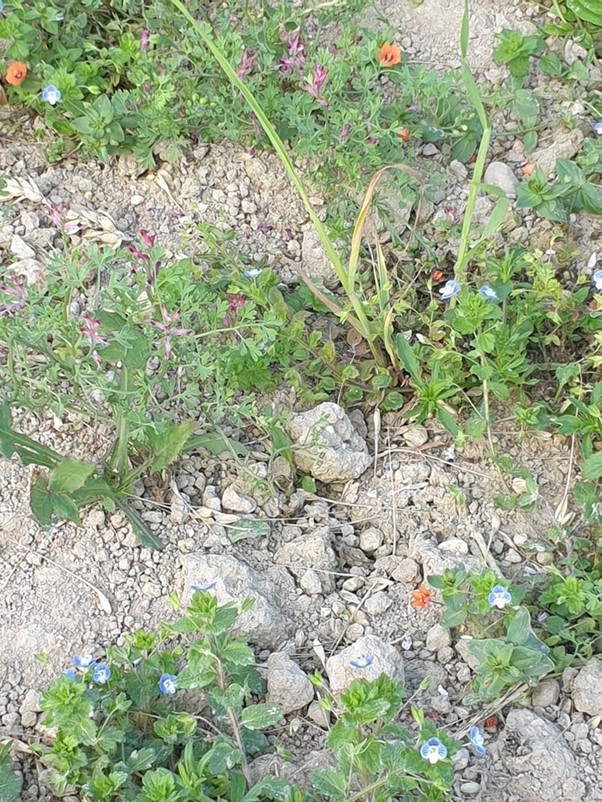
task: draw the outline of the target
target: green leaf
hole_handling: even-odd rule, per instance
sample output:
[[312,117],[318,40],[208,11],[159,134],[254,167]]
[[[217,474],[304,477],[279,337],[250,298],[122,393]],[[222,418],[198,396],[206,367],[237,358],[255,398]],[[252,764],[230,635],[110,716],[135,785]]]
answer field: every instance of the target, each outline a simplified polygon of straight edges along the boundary
[[196,426],[195,421],[191,421],[176,425],[159,434],[152,432],[147,432],[147,439],[155,457],[152,463],[150,470],[153,472],[161,470],[171,464],[180,456],[193,433]]
[[81,526],[81,522],[77,505],[67,495],[59,494],[52,494],[50,497],[50,501],[53,512],[60,518],[64,520],[68,520],[74,523],[78,526]]
[[567,7],[581,20],[592,23],[602,28],[602,7],[599,0],[566,0]]
[[441,625],[449,629],[453,629],[463,624],[467,617],[467,611],[462,609],[455,611],[447,609],[444,613],[441,619]]
[[227,526],[227,534],[230,541],[234,543],[240,540],[251,538],[269,537],[271,533],[271,527],[269,522],[255,519],[240,519],[234,523]]
[[345,796],[347,789],[347,779],[346,775],[339,771],[318,771],[311,774],[311,782],[313,786],[320,795],[330,798],[338,799]]
[[507,633],[507,637],[509,641],[518,646],[524,644],[527,640],[531,631],[530,626],[530,616],[528,610],[525,608],[521,607],[509,625]]
[[12,436],[13,432],[9,406],[3,403],[0,407],[0,450],[5,458],[8,459],[12,456],[15,450],[15,445]]
[[69,494],[81,488],[94,471],[94,465],[82,461],[65,458],[61,462],[50,474],[49,483],[49,488],[52,492]]
[[417,384],[421,384],[420,367],[412,347],[402,334],[398,334],[396,340],[396,352],[404,368]]
[[52,521],[52,505],[46,477],[42,475],[38,475],[35,479],[30,491],[30,505],[33,515],[41,526],[49,526]]
[[282,721],[283,717],[282,711],[273,705],[263,704],[257,704],[246,708],[241,715],[241,724],[249,730],[261,730],[272,726]]
[[582,475],[585,480],[595,480],[602,479],[602,452],[596,452],[587,458],[584,462],[582,468]]
[[17,802],[21,799],[22,782],[21,778],[14,773],[10,768],[11,760],[8,746],[5,746],[0,749],[0,798],[1,802]]
[[127,517],[133,532],[139,544],[148,548],[162,550],[164,547],[162,540],[152,532],[145,522],[141,518],[138,513],[121,500],[117,499],[115,501],[117,506],[124,514]]
[[459,431],[454,416],[446,409],[442,407],[438,407],[436,413],[436,417],[449,434],[453,437],[457,436]]

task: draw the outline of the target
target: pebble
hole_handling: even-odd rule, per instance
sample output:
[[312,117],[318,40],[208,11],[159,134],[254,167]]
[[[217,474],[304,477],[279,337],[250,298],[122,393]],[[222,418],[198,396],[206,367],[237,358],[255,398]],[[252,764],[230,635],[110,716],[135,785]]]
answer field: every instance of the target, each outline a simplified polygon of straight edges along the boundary
[[481,789],[480,783],[469,781],[471,782],[465,782],[460,785],[460,790],[463,794],[470,795],[475,795],[479,793]]
[[257,506],[255,500],[239,492],[230,484],[223,492],[221,501],[223,509],[233,512],[248,514],[254,512]]
[[315,700],[311,702],[307,711],[307,717],[319,727],[325,730],[329,728],[330,720],[330,716],[328,712],[323,709],[319,701]]
[[393,602],[391,598],[383,591],[377,591],[367,599],[363,606],[365,611],[370,615],[378,615],[384,613],[392,606]]
[[465,541],[459,538],[450,538],[439,544],[438,548],[441,552],[455,556],[463,556],[468,554],[469,549]]
[[384,541],[384,534],[380,529],[374,528],[370,528],[360,534],[359,545],[361,550],[367,553],[372,553],[382,545]]
[[485,184],[489,184],[502,190],[507,197],[511,199],[516,198],[516,189],[517,179],[513,171],[506,163],[495,161],[489,164],[485,172],[483,180]]
[[140,205],[144,202],[145,198],[141,195],[136,194],[131,196],[130,201],[130,205],[135,207]]
[[21,714],[21,723],[24,728],[32,728],[36,726],[37,720],[37,714],[31,711],[27,711]]
[[439,650],[450,646],[451,642],[451,636],[448,630],[440,624],[437,623],[430,628],[426,636],[426,648],[431,652],[438,652]]
[[557,680],[553,679],[545,679],[534,690],[532,694],[532,702],[533,706],[545,708],[556,704],[558,701],[560,693],[560,686]]
[[422,152],[424,156],[429,157],[439,155],[439,151],[437,147],[432,143],[428,143],[423,147]]

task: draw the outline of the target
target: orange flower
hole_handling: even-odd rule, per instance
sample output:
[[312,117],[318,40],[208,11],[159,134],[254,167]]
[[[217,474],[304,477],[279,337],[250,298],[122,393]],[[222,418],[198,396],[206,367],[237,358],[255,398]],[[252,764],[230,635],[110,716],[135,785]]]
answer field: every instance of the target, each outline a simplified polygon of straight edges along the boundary
[[521,171],[524,175],[528,177],[532,175],[534,171],[535,167],[535,163],[529,163],[521,167]]
[[408,141],[410,137],[410,133],[408,129],[409,128],[404,128],[399,132],[398,133],[398,137],[401,141],[406,142]]
[[397,65],[401,62],[401,51],[397,46],[385,44],[380,49],[378,55],[378,60],[383,66],[390,67]]
[[443,271],[437,269],[432,272],[432,273],[431,277],[434,282],[438,283],[442,281],[444,277],[444,275]]
[[422,586],[411,594],[411,606],[416,609],[424,609],[431,603],[432,595],[430,591],[426,587]]
[[27,67],[24,63],[16,61],[10,64],[5,75],[5,79],[8,84],[14,86],[18,86],[25,78],[27,74]]

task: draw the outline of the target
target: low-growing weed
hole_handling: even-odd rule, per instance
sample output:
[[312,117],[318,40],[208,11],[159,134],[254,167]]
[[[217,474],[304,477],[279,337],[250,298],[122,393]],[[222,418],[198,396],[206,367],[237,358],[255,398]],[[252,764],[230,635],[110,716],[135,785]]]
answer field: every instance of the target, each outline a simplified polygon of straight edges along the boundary
[[[356,679],[338,701],[328,697],[329,709],[337,709],[338,719],[327,737],[327,748],[332,751],[333,768],[311,774],[312,794],[300,791],[281,778],[267,776],[255,782],[248,762],[273,748],[265,733],[284,720],[280,709],[262,701],[266,686],[256,667],[254,654],[244,639],[233,634],[239,612],[233,604],[219,606],[210,590],[196,590],[184,615],[173,624],[164,624],[157,633],[138,632],[127,637],[124,646],[108,648],[105,658],[73,657],[73,665],[42,695],[43,726],[52,731],[52,745],[36,748],[45,764],[52,770],[51,781],[60,796],[70,787],[98,802],[135,798],[145,802],[227,799],[251,802],[258,800],[342,800],[367,796],[390,802],[402,793],[407,800],[421,799],[437,802],[448,799],[455,774],[450,758],[462,745],[445,733],[440,733],[419,709],[412,708],[413,727],[400,724],[405,697],[404,689],[384,675],[372,682]],[[478,728],[473,727],[468,737],[477,756],[486,753]],[[252,604],[245,601],[239,613],[244,614]]]

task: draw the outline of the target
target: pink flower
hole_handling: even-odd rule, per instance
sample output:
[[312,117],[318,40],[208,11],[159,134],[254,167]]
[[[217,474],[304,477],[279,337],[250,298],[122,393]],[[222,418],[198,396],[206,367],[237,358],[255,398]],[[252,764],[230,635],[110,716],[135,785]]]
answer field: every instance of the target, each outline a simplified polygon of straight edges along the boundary
[[0,292],[13,298],[17,299],[17,303],[10,303],[0,306],[0,315],[5,314],[11,314],[26,307],[26,289],[23,277],[17,276],[12,279],[12,286],[8,285],[0,286]]
[[245,48],[242,55],[239,67],[237,71],[237,77],[241,80],[253,69],[255,61],[255,56],[252,51]]
[[57,229],[61,230],[70,235],[74,234],[81,230],[82,226],[77,220],[67,221],[67,215],[69,211],[67,207],[60,207],[55,204],[50,204],[50,219]]
[[162,318],[162,322],[154,321],[150,321],[150,325],[166,334],[164,341],[165,355],[166,359],[169,359],[172,351],[171,336],[183,336],[193,334],[193,330],[176,328],[172,325],[180,319],[180,312],[176,311],[170,314],[161,303],[160,308]]
[[140,230],[140,237],[143,243],[146,247],[150,249],[154,247],[155,243],[156,237],[145,230]]
[[92,320],[86,312],[82,317],[85,324],[80,330],[94,345],[108,346],[109,342],[98,334],[101,323],[97,320]]
[[144,29],[141,34],[140,43],[140,52],[143,53],[147,50],[149,42],[150,36],[150,32],[146,29]]
[[300,41],[300,34],[298,31],[293,34],[286,34],[283,41],[287,49],[287,54],[280,62],[283,72],[291,72],[296,69],[300,73],[302,73],[304,64],[306,60],[306,54],[305,56],[306,46]]
[[351,128],[351,124],[346,124],[342,129],[338,136],[338,139],[339,143],[343,144],[348,136],[350,132]]
[[322,106],[327,106],[328,104],[324,99],[320,97],[320,93],[326,82],[328,76],[328,72],[327,68],[320,65],[314,65],[312,79],[313,77],[312,83],[306,83],[303,88]]

